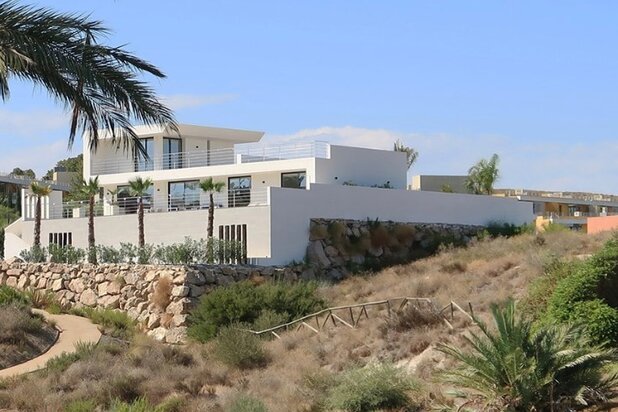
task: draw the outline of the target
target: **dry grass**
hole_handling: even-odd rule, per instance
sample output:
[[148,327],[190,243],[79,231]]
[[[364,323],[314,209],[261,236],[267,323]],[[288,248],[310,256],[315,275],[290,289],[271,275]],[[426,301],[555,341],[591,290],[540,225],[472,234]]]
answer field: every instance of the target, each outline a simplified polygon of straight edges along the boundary
[[[104,407],[109,407],[111,394],[122,399],[130,400],[140,396],[155,405],[176,396],[184,399],[183,411],[222,411],[240,393],[262,400],[271,412],[316,411],[333,383],[333,377],[342,371],[380,361],[392,362],[405,368],[423,382],[426,396],[445,404],[451,402],[441,394],[444,389],[432,382],[436,369],[449,367],[450,362],[431,349],[438,342],[461,344],[461,333],[472,325],[464,316],[456,316],[452,321],[455,328],[451,330],[431,311],[411,306],[403,312],[388,320],[384,310],[369,309],[370,319],[363,319],[357,329],[331,326],[318,335],[308,330],[283,333],[281,340],[264,341],[264,345],[271,361],[266,367],[247,370],[224,366],[214,354],[214,343],[170,349],[141,337],[129,347],[113,350],[104,346],[97,348],[92,356],[74,363],[63,373],[36,374],[0,385],[0,407],[24,410],[62,410],[67,403],[74,400],[92,399]],[[568,258],[591,253],[599,248],[608,236],[589,236],[568,232],[542,234],[544,243],[530,235],[483,241],[462,249],[444,250],[434,257],[384,270],[372,276],[351,278],[337,285],[325,285],[321,290],[322,295],[334,306],[401,296],[432,298],[439,308],[452,300],[466,307],[470,301],[476,313],[483,317],[487,315],[490,304],[524,296],[530,283],[542,274],[544,265],[553,255]]]
[[162,311],[166,311],[165,310],[171,301],[171,296],[173,284],[171,278],[167,276],[160,278],[155,287],[155,289],[152,297],[152,301],[155,305],[158,308]]

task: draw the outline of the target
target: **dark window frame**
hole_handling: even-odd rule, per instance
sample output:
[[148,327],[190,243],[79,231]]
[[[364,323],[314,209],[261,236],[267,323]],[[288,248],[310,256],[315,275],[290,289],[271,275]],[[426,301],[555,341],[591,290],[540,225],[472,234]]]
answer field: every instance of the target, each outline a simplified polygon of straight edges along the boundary
[[[228,177],[228,207],[244,207],[249,205],[251,201],[252,176],[248,175],[244,175],[242,176],[236,176]],[[232,189],[230,181],[239,179],[249,179],[249,188],[242,188]]]
[[[306,171],[297,171],[293,172],[282,172],[281,175],[281,187],[284,188],[304,189],[306,189],[306,185],[307,183],[306,181],[307,175]],[[305,176],[305,184],[304,186],[294,187],[288,186],[284,186],[284,179],[285,175],[298,175],[300,174],[304,174]]]

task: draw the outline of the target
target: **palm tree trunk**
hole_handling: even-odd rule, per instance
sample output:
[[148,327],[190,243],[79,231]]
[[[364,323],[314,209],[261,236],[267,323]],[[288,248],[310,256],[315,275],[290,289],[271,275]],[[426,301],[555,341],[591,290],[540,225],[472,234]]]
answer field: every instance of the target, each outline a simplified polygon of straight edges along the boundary
[[213,235],[214,217],[214,197],[212,191],[209,195],[210,202],[209,207],[208,218],[208,222],[207,233],[208,239],[212,239]]
[[40,248],[41,223],[41,196],[37,196],[37,199],[35,213],[34,238],[34,240],[33,247]]
[[91,195],[89,199],[89,210],[88,233],[88,243],[89,247],[88,254],[88,259],[89,263],[93,264],[97,264],[97,261],[95,245],[95,236],[94,229],[95,231],[94,220],[95,197]]
[[143,201],[142,197],[140,197],[138,202],[138,230],[139,234],[138,245],[140,249],[144,248],[145,244],[144,227],[144,214]]

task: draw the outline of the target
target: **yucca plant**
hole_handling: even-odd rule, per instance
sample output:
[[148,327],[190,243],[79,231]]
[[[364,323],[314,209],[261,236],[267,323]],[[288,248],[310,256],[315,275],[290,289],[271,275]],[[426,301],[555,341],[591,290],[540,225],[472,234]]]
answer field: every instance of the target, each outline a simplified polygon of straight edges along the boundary
[[615,349],[593,344],[586,335],[582,327],[569,325],[543,326],[534,329],[530,320],[516,314],[516,306],[510,301],[504,308],[493,306],[492,311],[495,329],[490,329],[487,324],[476,318],[480,333],[473,333],[465,339],[471,347],[470,351],[447,345],[438,345],[439,350],[459,361],[459,366],[442,374],[442,378],[447,382],[464,389],[459,395],[468,398],[473,402],[483,404],[483,410],[532,411],[552,411],[603,403],[612,389],[618,384],[618,374],[607,369],[618,361],[618,353]]

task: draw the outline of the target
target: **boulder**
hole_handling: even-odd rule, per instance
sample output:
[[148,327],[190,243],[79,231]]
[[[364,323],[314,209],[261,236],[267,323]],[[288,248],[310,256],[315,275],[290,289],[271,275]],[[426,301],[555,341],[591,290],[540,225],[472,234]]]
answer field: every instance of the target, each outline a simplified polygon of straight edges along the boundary
[[176,327],[170,329],[166,331],[165,338],[165,343],[176,344],[182,343],[186,341],[187,331],[185,327]]
[[188,312],[192,305],[192,301],[187,298],[183,298],[169,304],[166,309],[166,312],[171,314],[176,315],[184,314]]
[[97,302],[97,296],[95,292],[91,289],[85,289],[81,294],[79,302],[83,304],[83,305],[91,307],[95,306]]
[[330,245],[325,248],[324,247],[324,251],[328,257],[335,257],[339,255],[339,252],[334,246]]
[[63,289],[63,280],[61,279],[57,279],[52,282],[52,286],[51,289],[53,292],[57,292]]
[[171,295],[175,297],[184,297],[189,295],[190,289],[188,286],[184,286],[180,285],[172,288]]
[[160,342],[164,342],[165,340],[166,335],[167,331],[165,328],[161,327],[157,327],[157,328],[151,330],[147,332],[147,335],[154,339],[155,340]]
[[108,288],[109,282],[101,282],[97,287],[97,291],[99,296],[103,296],[108,294]]
[[18,283],[18,278],[13,276],[9,276],[6,281],[6,285],[13,288],[16,288]]
[[107,294],[114,295],[119,294],[122,286],[119,281],[113,281],[107,284]]
[[307,249],[307,255],[310,262],[318,264],[321,267],[330,267],[330,261],[326,255],[321,241],[317,240],[318,241],[311,241]]
[[27,275],[24,275],[20,276],[17,284],[17,288],[23,290],[29,285],[29,278]]

